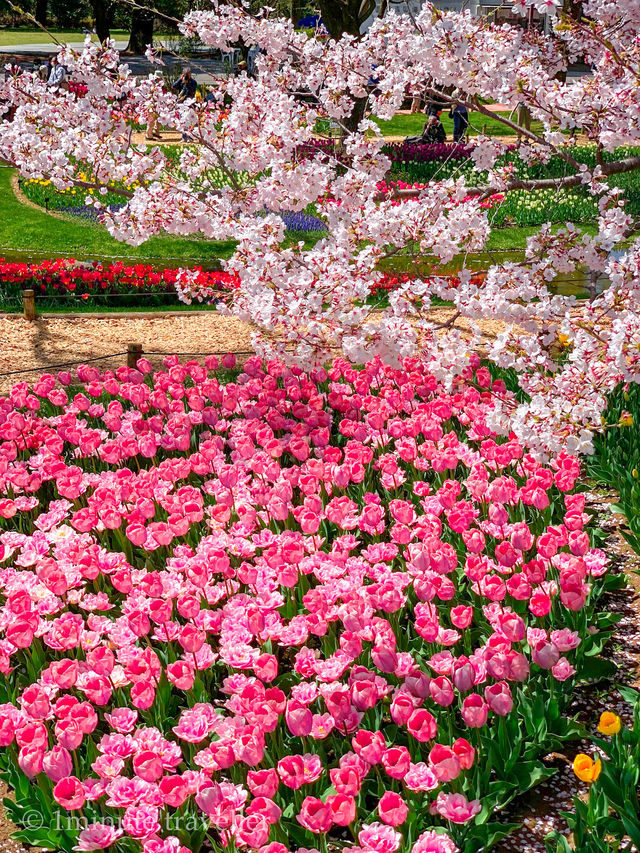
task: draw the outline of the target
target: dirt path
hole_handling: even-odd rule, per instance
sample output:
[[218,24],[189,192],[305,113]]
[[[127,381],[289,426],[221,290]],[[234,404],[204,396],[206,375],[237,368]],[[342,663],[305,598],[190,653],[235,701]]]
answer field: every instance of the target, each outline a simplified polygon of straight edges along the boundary
[[[640,568],[640,557],[628,545],[621,534],[620,528],[625,522],[624,517],[610,513],[610,505],[616,503],[616,493],[588,492],[586,511],[596,514],[598,526],[608,534],[604,548],[612,561],[611,571],[624,574],[629,584],[628,588],[606,596],[600,603],[600,609],[620,614],[621,618],[603,655],[618,666],[617,681],[637,688],[640,682],[640,579],[636,573]],[[569,837],[569,830],[561,812],[573,811],[573,796],[586,796],[589,787],[579,781],[572,770],[572,760],[578,752],[593,752],[588,742],[569,742],[561,753],[554,753],[543,759],[545,765],[556,770],[555,775],[512,803],[502,815],[496,816],[503,822],[522,822],[522,826],[499,844],[495,853],[545,853],[544,838],[550,831],[558,831]],[[618,714],[628,726],[632,724],[633,710],[622,699],[615,687],[601,685],[582,685],[576,689],[574,698],[568,710],[568,716],[577,716],[592,734],[597,734],[596,728],[601,712],[608,709]]]
[[[52,370],[59,364],[78,363],[104,356],[113,356],[97,363],[102,369],[115,368],[125,362],[128,343],[141,344],[145,353],[174,353],[197,354],[236,352],[252,350],[251,337],[253,327],[249,324],[211,311],[204,314],[181,313],[171,316],[158,316],[150,313],[143,317],[131,317],[113,314],[104,319],[89,315],[72,317],[41,317],[31,323],[18,314],[0,315],[0,393],[6,393],[15,382],[33,381],[40,371]],[[480,324],[488,343],[505,328],[503,322],[483,320]],[[438,308],[429,313],[435,323],[442,323],[451,317],[454,309]],[[162,356],[150,357],[154,365],[161,365]],[[461,329],[470,328],[463,322],[458,322]]]
[[[211,312],[195,316],[186,313],[170,317],[129,318],[113,314],[107,319],[55,317],[38,319],[34,322],[29,322],[19,315],[5,315],[0,317],[0,392],[6,392],[16,382],[33,381],[40,371],[52,370],[56,364],[77,363],[107,355],[114,357],[96,363],[103,369],[114,369],[125,362],[128,343],[141,344],[145,352],[176,353],[208,353],[251,350],[251,327],[246,323]],[[160,364],[163,356],[153,357],[153,364]],[[19,372],[33,368],[38,369],[31,372]]]

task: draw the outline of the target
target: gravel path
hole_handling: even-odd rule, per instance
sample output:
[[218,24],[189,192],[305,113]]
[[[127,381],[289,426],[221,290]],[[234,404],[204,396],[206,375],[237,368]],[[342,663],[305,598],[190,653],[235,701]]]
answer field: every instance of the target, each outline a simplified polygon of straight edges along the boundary
[[[213,312],[202,314],[184,313],[172,316],[160,316],[128,317],[115,314],[105,318],[88,315],[79,317],[40,317],[34,322],[27,321],[20,315],[0,315],[0,393],[6,393],[15,382],[34,380],[39,370],[48,371],[58,364],[71,362],[75,364],[102,356],[114,356],[98,363],[102,369],[115,368],[124,363],[128,343],[141,344],[144,352],[201,354],[251,351],[251,325]],[[488,342],[504,329],[504,324],[496,321],[484,321],[480,324]],[[442,323],[452,315],[454,309],[440,308],[430,312],[435,322]],[[161,366],[162,356],[149,357],[154,365]],[[465,322],[459,322],[458,326],[465,329]]]
[[[19,315],[7,315],[0,317],[0,392],[5,392],[16,382],[27,380],[31,382],[37,375],[36,371],[2,376],[11,371],[23,371],[30,368],[51,369],[52,365],[69,362],[77,363],[101,356],[117,354],[114,358],[99,362],[102,368],[114,368],[124,363],[128,343],[139,343],[146,352],[208,353],[251,350],[251,328],[248,324],[211,312],[206,315],[183,314],[179,316],[131,318],[115,315],[110,319],[57,317],[38,319],[34,322],[29,322]],[[159,365],[163,359],[160,355],[153,360]]]

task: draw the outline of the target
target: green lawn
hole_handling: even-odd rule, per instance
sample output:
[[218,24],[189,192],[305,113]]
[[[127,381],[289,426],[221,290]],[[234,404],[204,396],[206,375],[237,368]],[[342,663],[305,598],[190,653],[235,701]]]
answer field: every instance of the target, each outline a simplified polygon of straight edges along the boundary
[[[384,136],[413,136],[421,134],[427,119],[424,114],[397,114],[389,121],[378,120],[377,122]],[[509,136],[514,135],[514,131],[503,124],[493,116],[489,117],[479,113],[470,113],[469,135],[474,136],[484,132],[485,125],[488,134],[494,136]],[[441,115],[441,119],[448,138],[451,141],[453,134],[453,121],[448,117],[448,112],[444,111]],[[533,121],[532,126],[533,132],[542,132],[542,125],[538,122]],[[500,113],[504,118],[509,118],[510,113]],[[510,120],[515,121],[515,116]]]
[[[0,47],[6,47],[18,44],[43,44],[50,41],[54,43],[47,33],[39,29],[15,28],[8,29],[0,28]],[[65,43],[68,42],[83,42],[85,37],[81,30],[70,31],[53,28],[48,28],[58,41]],[[128,38],[129,33],[125,30],[111,30],[111,37],[117,40],[123,40]],[[92,37],[97,40],[95,36]]]
[[0,168],[0,257],[6,253],[21,255],[23,260],[36,261],[45,257],[74,257],[78,259],[119,260],[135,259],[152,263],[166,262],[167,266],[194,265],[211,262],[218,258],[227,258],[232,254],[234,245],[232,241],[212,241],[164,236],[154,237],[140,246],[130,246],[114,239],[100,226],[78,221],[72,217],[61,219],[54,218],[43,211],[29,207],[19,202],[10,185],[12,170],[8,168]]

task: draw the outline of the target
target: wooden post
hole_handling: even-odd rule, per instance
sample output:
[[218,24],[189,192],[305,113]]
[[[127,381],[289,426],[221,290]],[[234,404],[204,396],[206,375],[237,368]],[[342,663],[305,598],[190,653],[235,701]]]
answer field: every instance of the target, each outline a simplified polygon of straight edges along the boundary
[[141,344],[129,343],[127,347],[127,367],[136,369],[138,360],[143,354],[143,349]]
[[485,137],[487,134],[487,125],[485,122],[482,126],[482,133]]
[[24,316],[27,320],[32,321],[36,320],[35,297],[35,293],[33,289],[25,289],[23,292],[23,304]]

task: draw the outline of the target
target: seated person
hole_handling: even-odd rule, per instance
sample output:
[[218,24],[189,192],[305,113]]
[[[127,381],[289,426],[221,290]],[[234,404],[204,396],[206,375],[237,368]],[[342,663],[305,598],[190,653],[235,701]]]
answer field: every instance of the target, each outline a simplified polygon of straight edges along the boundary
[[446,133],[438,115],[431,115],[426,123],[420,136],[408,137],[405,139],[405,143],[441,144],[446,142]]

